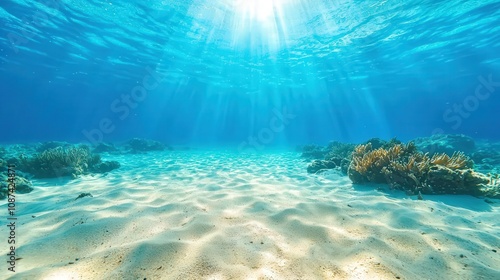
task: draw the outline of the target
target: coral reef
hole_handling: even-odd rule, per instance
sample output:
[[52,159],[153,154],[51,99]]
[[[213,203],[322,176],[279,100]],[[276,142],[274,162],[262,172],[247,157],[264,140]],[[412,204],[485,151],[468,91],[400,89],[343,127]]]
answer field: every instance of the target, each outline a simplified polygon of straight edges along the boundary
[[111,143],[106,143],[102,142],[97,145],[96,145],[92,151],[92,152],[97,153],[112,152],[116,152],[119,150]]
[[483,174],[475,172],[471,169],[456,169],[454,170],[445,166],[439,165],[435,165],[430,167],[427,175],[426,182],[432,193],[439,194],[460,194],[483,195],[482,188],[489,183],[489,178]]
[[433,165],[439,165],[444,166],[451,169],[462,169],[473,168],[474,164],[472,160],[463,153],[461,152],[454,152],[452,156],[451,157],[446,154],[434,154],[430,159],[430,163]]
[[500,174],[496,173],[497,174],[488,174],[489,176],[489,183],[481,188],[481,192],[484,196],[489,197],[500,199]]
[[386,183],[386,177],[383,170],[392,164],[399,168],[401,164],[401,159],[409,157],[412,154],[416,152],[416,148],[414,144],[410,142],[408,145],[396,144],[389,148],[385,148],[381,147],[377,149],[373,149],[371,143],[356,146],[356,147],[352,155],[352,160],[349,167],[348,174],[351,180],[355,183],[364,183],[368,182],[381,183]]
[[308,165],[307,169],[308,173],[316,173],[327,169],[340,168],[344,174],[347,174],[347,170],[349,166],[350,162],[350,158],[353,150],[355,146],[354,144],[348,144],[334,141],[324,148],[316,145],[304,146],[302,156],[303,157],[316,159]]
[[75,178],[79,175],[94,171],[95,167],[102,163],[100,156],[96,154],[92,154],[89,147],[84,145],[76,147],[71,147],[67,148],[61,147],[52,148],[36,154],[29,158],[23,155],[20,156],[18,163],[20,170],[33,174],[35,178],[51,178],[69,176]]
[[366,142],[363,144],[371,144],[372,148],[373,149],[386,148],[386,149],[391,147],[397,144],[401,144],[403,143],[395,138],[393,138],[388,141],[383,140],[378,138],[373,138],[371,139],[370,139]]
[[306,145],[302,147],[302,153],[301,157],[309,159],[324,159],[325,155],[327,154],[327,150],[325,150],[322,146],[314,145]]
[[[356,145],[349,143],[343,143],[336,141],[332,141],[327,147],[323,147],[315,145],[310,145],[302,147],[302,157],[315,160],[308,165],[307,170],[310,173],[316,173],[319,171],[326,169],[340,168],[343,174],[347,175],[351,160],[352,155]],[[388,148],[401,143],[400,141],[394,138],[389,141],[385,141],[378,138],[373,138],[364,143],[364,145],[370,145],[371,149]]]
[[307,168],[307,172],[310,173],[317,173],[328,169],[332,169],[337,167],[338,166],[334,161],[322,160],[315,160],[309,164]]
[[356,145],[348,143],[343,143],[335,141],[331,142],[330,142],[326,149],[327,153],[325,156],[325,160],[346,159],[350,159],[352,153]]
[[66,148],[71,146],[71,144],[66,142],[54,141],[47,141],[49,142],[44,142],[36,146],[36,151],[41,153],[47,150],[54,149],[60,147]]
[[172,150],[172,148],[161,143],[157,141],[150,140],[137,138],[133,138],[127,142],[127,145],[132,153],[137,153],[151,151],[162,151],[166,149]]
[[476,146],[474,141],[471,137],[460,134],[453,135],[451,134],[435,134],[430,137],[420,138],[415,139],[414,141],[419,150],[425,153],[428,153],[432,155],[438,153],[444,153],[450,155],[457,151],[465,152],[463,153],[470,154],[475,151]]
[[422,193],[427,194],[458,194],[487,195],[492,192],[484,191],[492,181],[486,176],[473,170],[473,161],[462,152],[455,152],[450,156],[444,153],[431,156],[418,151],[414,143],[410,142],[406,144],[393,144],[389,146],[373,149],[371,143],[357,146],[354,151],[348,173],[349,178],[355,183],[388,183],[392,188],[402,190],[412,194]]
[[315,159],[307,167],[307,173],[318,173],[328,169],[339,168],[356,184],[371,183],[389,184],[392,188],[405,191],[410,194],[437,194],[464,194],[500,198],[500,182],[498,175],[500,168],[500,143],[479,142],[478,146],[471,137],[463,135],[445,135],[441,134],[425,138],[419,138],[406,144],[394,138],[388,141],[377,138],[373,138],[360,145],[332,142],[326,147],[314,145],[304,146],[302,150],[302,157]]
[[[21,174],[17,173],[15,179],[16,193],[18,193],[22,194],[31,192],[33,189],[31,181],[30,181]],[[0,200],[4,199],[7,197],[8,191],[8,183],[7,179],[8,179],[7,175],[3,174],[0,174]]]
[[495,144],[489,143],[481,143],[482,145],[477,148],[471,155],[471,157],[474,161],[476,163],[480,163],[494,165],[500,165],[500,144],[496,143]]
[[89,168],[90,171],[96,173],[104,173],[112,171],[112,170],[120,168],[120,163],[116,161],[104,161],[106,162],[101,162],[97,163]]

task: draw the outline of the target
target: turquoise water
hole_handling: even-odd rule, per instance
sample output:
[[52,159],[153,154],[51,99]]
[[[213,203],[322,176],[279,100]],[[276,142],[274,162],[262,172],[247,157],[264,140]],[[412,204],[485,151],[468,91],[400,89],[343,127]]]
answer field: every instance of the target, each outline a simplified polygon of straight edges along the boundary
[[500,101],[499,92],[500,70],[499,3],[495,1],[350,1],[304,0],[244,1],[46,1],[1,1],[0,14],[3,21],[0,54],[0,82],[3,101],[0,106],[4,121],[0,122],[2,141],[11,143],[54,140],[79,141],[120,141],[134,137],[152,138],[166,143],[217,146],[239,146],[253,137],[269,148],[293,144],[326,143],[331,140],[358,142],[372,137],[408,139],[440,133],[461,133],[480,138],[499,140],[497,111]]
[[420,279],[500,279],[500,118],[500,1],[484,1],[224,0],[121,0],[117,1],[29,0],[0,0],[0,216],[1,256],[0,279]]

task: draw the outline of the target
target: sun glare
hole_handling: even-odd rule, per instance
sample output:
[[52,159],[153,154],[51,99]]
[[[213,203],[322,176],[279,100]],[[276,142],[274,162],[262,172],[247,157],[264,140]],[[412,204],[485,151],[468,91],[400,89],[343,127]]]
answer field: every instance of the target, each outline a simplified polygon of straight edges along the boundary
[[274,10],[279,7],[282,1],[276,0],[238,0],[234,2],[235,9],[245,17],[251,20],[256,20],[261,22],[265,22],[273,19],[274,15]]

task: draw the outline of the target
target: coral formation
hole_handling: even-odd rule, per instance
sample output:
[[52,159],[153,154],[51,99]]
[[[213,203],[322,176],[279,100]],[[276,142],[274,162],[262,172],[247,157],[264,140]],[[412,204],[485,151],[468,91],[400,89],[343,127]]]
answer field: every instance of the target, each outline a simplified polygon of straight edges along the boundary
[[433,194],[461,194],[482,195],[482,187],[489,183],[489,179],[483,174],[474,172],[472,169],[454,169],[440,165],[435,165],[430,167],[427,175],[426,182]]
[[133,138],[127,142],[127,146],[130,148],[130,152],[135,153],[151,151],[162,151],[166,149],[172,150],[172,148],[161,143],[157,141],[150,140],[137,138]]
[[324,158],[327,153],[327,152],[323,147],[316,145],[306,145],[302,147],[302,153],[301,157],[309,159],[324,159]]
[[111,152],[115,152],[119,150],[111,143],[106,143],[102,142],[95,146],[92,152],[97,153]]
[[430,137],[420,138],[415,139],[414,141],[419,150],[425,153],[428,153],[432,155],[438,153],[444,153],[450,155],[457,151],[461,151],[467,154],[474,152],[476,146],[474,141],[471,137],[460,134],[452,135],[454,134],[435,134]]
[[477,163],[500,165],[500,145],[496,145],[489,143],[484,143],[481,147],[477,149],[471,154],[471,158]]
[[309,164],[307,168],[307,172],[310,173],[317,173],[328,169],[332,169],[337,167],[338,166],[334,161],[320,160],[315,160]]
[[59,147],[66,148],[71,146],[72,145],[66,142],[54,141],[49,141],[37,145],[36,147],[36,151],[41,153],[47,150],[54,149]]
[[473,168],[473,161],[462,152],[455,152],[451,157],[446,154],[434,154],[430,160],[430,163],[434,165],[439,165],[444,166],[451,169],[460,169]]
[[417,151],[415,144],[411,142],[407,144],[394,144],[390,146],[373,149],[371,143],[357,146],[354,151],[348,173],[350,179],[355,183],[387,183],[395,189],[403,190],[413,194],[423,193],[428,194],[460,194],[485,195],[485,187],[490,183],[490,179],[485,175],[473,171],[473,161],[462,152],[455,152],[450,156],[444,153],[431,156]]
[[[15,179],[16,193],[18,193],[22,194],[31,192],[33,190],[32,183],[32,182],[27,179],[21,174],[17,173]],[[8,183],[7,179],[8,179],[7,175],[3,174],[0,174],[0,200],[4,199],[7,197],[8,191]]]
[[365,142],[364,144],[370,144],[372,145],[372,149],[385,148],[389,148],[397,144],[401,144],[403,143],[395,138],[393,138],[388,141],[383,140],[378,138],[372,138]]
[[416,151],[415,145],[411,142],[408,145],[396,144],[389,148],[385,148],[381,147],[377,149],[372,149],[372,144],[370,143],[362,145],[358,145],[355,149],[352,155],[352,160],[349,167],[348,174],[351,179],[354,183],[363,183],[367,182],[382,183],[387,182],[383,170],[392,164],[396,168],[407,168],[401,164],[401,159],[408,157]]
[[92,154],[89,147],[85,145],[80,145],[82,146],[66,148],[60,146],[55,148],[45,150],[29,158],[23,155],[21,155],[18,162],[20,170],[33,174],[35,178],[51,178],[69,176],[74,178],[79,175],[84,174],[90,171],[94,171],[95,167],[102,163],[100,156],[96,154]]
[[327,169],[340,168],[344,174],[347,174],[347,170],[350,163],[351,154],[355,146],[354,144],[349,144],[333,141],[325,148],[318,146],[314,145],[304,146],[302,156],[303,157],[316,159],[308,165],[307,170],[310,173],[316,173]]
[[118,169],[121,165],[116,161],[107,161],[103,162],[100,162],[94,165],[89,168],[90,171],[96,173],[104,173],[109,172],[115,169]]
[[[347,174],[353,183],[361,184],[366,183],[386,183],[395,189],[403,190],[410,194],[460,194],[481,195],[489,197],[500,197],[500,184],[497,175],[485,175],[479,171],[486,173],[498,171],[493,165],[500,164],[500,145],[496,146],[491,143],[482,143],[476,150],[476,144],[472,138],[462,135],[435,135],[431,137],[418,139],[405,144],[394,138],[389,141],[373,138],[360,145],[346,144],[332,141],[326,148],[314,145],[304,146],[302,152],[302,157],[316,159],[307,166],[307,173],[315,173],[334,168],[341,168],[344,174]],[[476,166],[467,153],[481,163]]]
[[343,143],[335,141],[331,142],[330,142],[326,149],[327,153],[324,160],[345,159],[350,159],[352,153],[356,145],[348,143]]
[[484,196],[489,197],[496,198],[500,199],[500,174],[496,173],[498,174],[488,174],[489,178],[489,183],[481,188],[481,191]]

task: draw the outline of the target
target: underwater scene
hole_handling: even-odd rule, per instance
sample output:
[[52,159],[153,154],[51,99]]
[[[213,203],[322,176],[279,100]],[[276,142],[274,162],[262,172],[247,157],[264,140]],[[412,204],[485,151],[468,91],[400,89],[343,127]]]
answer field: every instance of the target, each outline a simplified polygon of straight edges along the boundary
[[500,1],[428,0],[419,1],[293,0],[1,0],[0,5],[0,180],[0,279],[148,279],[228,279],[283,280],[296,279],[500,279]]

